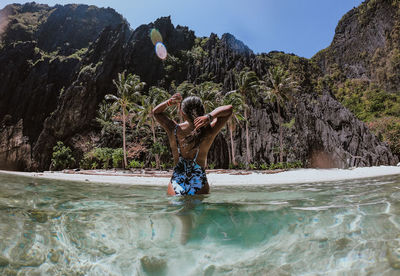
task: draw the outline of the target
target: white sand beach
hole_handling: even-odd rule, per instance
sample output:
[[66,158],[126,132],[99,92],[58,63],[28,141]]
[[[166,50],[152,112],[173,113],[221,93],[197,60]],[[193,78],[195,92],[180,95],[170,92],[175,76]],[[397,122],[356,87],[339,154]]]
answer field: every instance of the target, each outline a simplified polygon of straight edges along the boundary
[[[267,173],[263,172],[240,171],[228,170],[214,170],[207,173],[210,186],[237,186],[260,185],[292,184],[299,183],[307,183],[333,181],[365,178],[392,175],[400,175],[400,166],[381,166],[377,167],[369,167],[346,169],[297,169],[285,171]],[[139,174],[130,172],[105,170],[87,171],[82,171],[44,172],[40,173],[32,172],[24,172],[6,171],[0,170],[0,173],[17,175],[35,178],[99,183],[108,183],[132,185],[165,186],[168,182],[171,172],[156,172]]]

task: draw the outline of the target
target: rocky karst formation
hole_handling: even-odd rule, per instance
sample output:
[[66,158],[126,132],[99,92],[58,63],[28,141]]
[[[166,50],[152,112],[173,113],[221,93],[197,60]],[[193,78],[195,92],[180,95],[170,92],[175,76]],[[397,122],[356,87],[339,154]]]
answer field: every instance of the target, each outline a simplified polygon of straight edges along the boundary
[[[289,104],[282,116],[286,123],[294,119],[294,124],[285,128],[285,156],[287,161],[301,161],[309,165],[335,167],[364,166],[394,164],[398,161],[385,144],[381,143],[355,116],[334,99],[329,90],[316,93],[315,80],[321,73],[320,69],[307,59],[278,52],[256,55],[245,45],[228,33],[219,38],[214,33],[207,38],[196,38],[193,31],[181,26],[174,27],[169,17],[163,17],[154,22],[132,30],[126,21],[112,9],[100,9],[92,6],[72,5],[50,7],[32,3],[23,5],[10,5],[0,12],[2,23],[7,13],[7,26],[1,36],[0,57],[0,166],[8,169],[43,170],[49,167],[52,149],[57,141],[62,141],[77,151],[83,151],[82,145],[92,141],[98,130],[94,124],[97,109],[105,94],[115,91],[112,82],[123,69],[136,74],[149,85],[161,86],[172,92],[171,88],[185,80],[195,83],[210,81],[223,83],[224,92],[235,89],[235,74],[245,67],[249,67],[262,77],[271,65],[282,64],[292,73],[301,86],[295,102]],[[272,103],[264,103],[260,98],[258,103],[251,108],[250,129],[252,162],[278,162],[279,129],[276,105]],[[218,135],[208,159],[218,167],[227,167],[229,162],[229,140],[222,135]],[[171,57],[163,62],[156,57],[149,35],[151,28],[158,28]],[[239,161],[245,161],[245,133],[239,128],[234,134],[236,155]]]
[[[1,41],[0,56],[0,119],[7,117],[8,124],[2,125],[2,130],[17,134],[16,139],[23,135],[25,141],[33,148],[43,128],[43,123],[58,106],[63,104],[60,100],[62,92],[75,80],[80,60],[79,54],[69,55],[84,47],[88,47],[106,26],[116,26],[125,22],[121,16],[111,9],[99,9],[93,6],[71,5],[50,7],[33,3],[22,5],[8,5],[0,13],[0,22],[8,22],[4,32],[0,34]],[[15,154],[11,155],[7,152],[16,152],[16,147],[2,139],[0,152],[7,157],[4,163],[15,164],[10,168],[19,169],[26,169],[31,167],[32,153]],[[7,128],[22,129],[18,132],[6,130]],[[61,54],[54,54],[56,50]]]
[[369,0],[364,2],[358,7],[353,9],[343,16],[336,28],[334,38],[330,46],[316,54],[313,58],[321,67],[324,74],[331,74],[338,71],[342,72],[345,78],[354,79],[362,79],[375,82],[387,91],[396,92],[400,91],[400,6],[398,1],[394,0]]

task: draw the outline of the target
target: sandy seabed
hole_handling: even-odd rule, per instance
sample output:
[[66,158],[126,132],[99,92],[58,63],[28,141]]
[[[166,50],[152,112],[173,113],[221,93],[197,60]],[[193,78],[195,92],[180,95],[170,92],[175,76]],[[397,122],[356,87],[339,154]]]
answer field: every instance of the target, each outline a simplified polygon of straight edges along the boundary
[[[248,171],[226,170],[211,170],[207,171],[207,175],[210,186],[241,186],[264,185],[307,183],[333,181],[375,177],[389,175],[400,175],[400,166],[378,166],[376,167],[367,167],[347,169],[300,169],[273,171]],[[0,173],[36,178],[60,180],[102,183],[108,183],[132,185],[166,186],[171,176],[171,171],[144,171],[98,170],[81,171],[67,170],[60,172],[53,172],[47,171],[42,173],[6,171],[0,170]]]

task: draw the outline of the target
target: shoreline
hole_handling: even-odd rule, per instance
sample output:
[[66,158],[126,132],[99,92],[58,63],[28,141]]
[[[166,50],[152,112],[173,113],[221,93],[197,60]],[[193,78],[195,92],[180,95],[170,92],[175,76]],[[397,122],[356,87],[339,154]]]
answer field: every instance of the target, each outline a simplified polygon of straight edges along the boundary
[[[346,169],[298,169],[271,171],[220,170],[207,170],[207,176],[210,186],[250,186],[286,184],[307,183],[336,181],[367,178],[392,175],[400,175],[400,166],[378,166],[376,167],[365,167]],[[4,174],[28,177],[32,178],[56,180],[114,184],[134,185],[141,186],[167,186],[172,171],[140,171],[104,170],[93,170],[83,171],[66,170],[59,172],[53,172],[47,171],[38,173],[36,172],[21,172],[0,170],[0,174]]]

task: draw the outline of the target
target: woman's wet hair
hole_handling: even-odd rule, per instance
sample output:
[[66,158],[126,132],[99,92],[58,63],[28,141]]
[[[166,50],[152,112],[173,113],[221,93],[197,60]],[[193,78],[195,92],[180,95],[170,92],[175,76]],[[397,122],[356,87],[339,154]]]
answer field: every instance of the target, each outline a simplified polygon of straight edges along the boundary
[[204,107],[200,98],[196,96],[191,96],[186,98],[182,101],[181,106],[182,111],[186,114],[191,121],[193,123],[194,119],[200,116],[203,116],[205,112]]
[[[205,110],[201,100],[199,97],[195,96],[191,96],[184,99],[181,104],[181,109],[192,123],[197,117],[202,116],[205,114]],[[204,135],[204,126],[196,131],[193,131],[190,135],[185,138],[185,143],[189,144],[194,142],[193,148],[197,147],[200,143]]]

